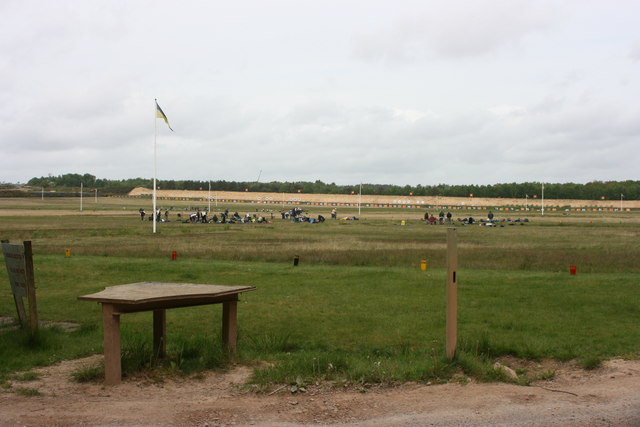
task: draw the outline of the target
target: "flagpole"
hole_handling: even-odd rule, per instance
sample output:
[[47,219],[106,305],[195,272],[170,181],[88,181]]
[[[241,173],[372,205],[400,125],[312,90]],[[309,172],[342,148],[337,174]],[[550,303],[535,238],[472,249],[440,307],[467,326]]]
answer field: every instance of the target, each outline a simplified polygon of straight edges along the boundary
[[80,211],[84,210],[83,209],[83,184],[81,181],[80,198]]
[[211,209],[211,185],[209,180],[208,198],[208,213],[210,213]]
[[152,217],[153,229],[153,233],[156,233],[156,217],[155,219],[156,211],[156,195],[157,187],[156,183],[157,179],[157,158],[156,154],[157,138],[157,99],[155,99],[156,106],[154,109],[154,131],[153,166],[153,210]]
[[360,217],[361,211],[361,205],[362,187],[362,183],[360,183],[359,193],[358,208],[358,214]]
[[544,213],[544,183],[542,183],[542,191],[541,208],[541,214],[543,217]]
[[622,213],[623,209],[623,195],[624,197],[623,193],[621,193],[620,206],[620,210]]

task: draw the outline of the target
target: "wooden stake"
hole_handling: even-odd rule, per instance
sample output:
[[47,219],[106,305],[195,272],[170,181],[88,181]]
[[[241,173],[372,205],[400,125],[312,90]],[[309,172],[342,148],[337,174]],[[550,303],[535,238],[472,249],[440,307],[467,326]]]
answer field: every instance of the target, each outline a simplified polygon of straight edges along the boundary
[[446,355],[449,360],[453,359],[456,353],[457,341],[457,267],[458,263],[457,244],[457,236],[455,228],[448,228],[447,233],[447,258],[448,262],[447,281],[446,293],[447,297],[446,320]]
[[32,241],[23,241],[24,247],[25,271],[27,294],[29,309],[29,317],[31,333],[34,335],[38,332],[38,317],[36,299],[34,272],[32,253]]

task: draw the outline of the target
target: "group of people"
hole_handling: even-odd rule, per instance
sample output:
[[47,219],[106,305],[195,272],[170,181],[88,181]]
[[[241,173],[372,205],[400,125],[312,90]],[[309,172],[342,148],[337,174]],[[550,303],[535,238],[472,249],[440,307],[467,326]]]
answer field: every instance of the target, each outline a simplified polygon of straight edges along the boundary
[[442,211],[438,214],[438,218],[436,218],[432,213],[431,215],[427,212],[425,212],[423,221],[428,224],[432,225],[439,224],[444,224],[445,220],[445,216],[447,222],[450,223],[452,222],[452,216],[451,212],[444,213],[444,211]]
[[[269,223],[274,217],[273,211],[268,211],[270,214],[270,220],[264,215],[256,213],[252,214],[248,213],[242,216],[237,212],[230,214],[228,209],[209,217],[210,213],[205,209],[201,209],[196,207],[192,207],[188,217],[184,218],[182,213],[176,213],[176,221],[186,223],[249,223]],[[311,216],[300,207],[296,207],[289,210],[279,210],[281,218],[293,222],[323,223],[326,220],[324,216],[319,213],[315,218]],[[165,222],[169,221],[169,209],[158,208],[154,214],[147,215],[147,212],[143,208],[139,208],[139,213],[141,220],[147,219],[151,221]],[[330,213],[332,219],[337,219],[337,211],[334,207]],[[429,217],[427,212],[425,215],[425,221],[431,222],[435,222],[435,217]],[[357,220],[357,217],[345,217],[344,220]],[[440,215],[444,218],[444,212]],[[446,217],[450,217],[450,212]]]
[[[504,227],[502,223],[506,222],[510,225],[514,225],[516,223],[526,223],[530,221],[527,219],[519,219],[513,220],[509,218],[502,220],[495,218],[494,213],[489,211],[486,219],[483,218],[478,221],[471,216],[463,218],[456,218],[454,221],[463,225],[472,225],[479,221],[480,225],[491,226],[496,226],[498,223],[500,227]],[[441,211],[436,219],[435,215],[430,215],[427,211],[425,214],[423,220],[426,224],[434,225],[435,224],[453,223],[454,220],[450,212],[445,213]]]
[[[293,222],[299,222],[320,223],[326,220],[324,216],[320,214],[315,218],[308,216],[308,212],[304,212],[301,208],[297,207],[289,210],[290,211],[281,210],[280,213],[282,219],[289,219]],[[335,219],[336,211],[337,210],[333,209],[332,214],[332,218]]]
[[[232,214],[230,214],[228,209],[226,209],[218,215],[214,213],[212,217],[209,219],[207,211],[203,209],[204,210],[197,209],[196,213],[191,213],[188,221],[183,222],[198,223],[219,223],[223,224],[230,223],[268,223],[269,221],[266,217],[262,215],[246,213],[243,217],[237,211]],[[273,213],[271,213],[271,221],[273,218]]]
[[[163,219],[162,213],[162,209],[158,208],[155,213],[155,215],[152,214],[147,217],[149,221],[153,221],[155,216],[155,220],[159,222],[167,222],[169,217],[169,210],[165,209],[164,213],[164,217]],[[139,214],[142,221],[144,221],[146,216],[147,216],[146,211],[142,208],[139,209]]]

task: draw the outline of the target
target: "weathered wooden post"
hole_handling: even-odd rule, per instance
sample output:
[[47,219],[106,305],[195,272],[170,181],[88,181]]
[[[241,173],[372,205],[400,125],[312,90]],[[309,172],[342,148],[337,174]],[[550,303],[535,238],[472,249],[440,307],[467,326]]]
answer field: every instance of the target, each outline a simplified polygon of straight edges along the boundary
[[32,241],[24,241],[24,252],[25,274],[27,289],[27,296],[30,315],[29,315],[31,334],[36,334],[38,330],[38,317],[36,299],[35,283],[32,248]]
[[27,315],[22,298],[26,296],[28,301],[29,309],[29,323],[32,334],[36,334],[38,330],[38,321],[32,253],[31,241],[24,241],[22,245],[10,244],[8,240],[2,240],[2,249],[16,307],[20,324],[25,327],[27,322]]
[[453,359],[456,353],[457,341],[457,266],[458,262],[457,245],[457,236],[455,228],[448,228],[447,233],[447,261],[448,269],[447,274],[446,297],[447,301],[446,314],[446,355],[449,360]]

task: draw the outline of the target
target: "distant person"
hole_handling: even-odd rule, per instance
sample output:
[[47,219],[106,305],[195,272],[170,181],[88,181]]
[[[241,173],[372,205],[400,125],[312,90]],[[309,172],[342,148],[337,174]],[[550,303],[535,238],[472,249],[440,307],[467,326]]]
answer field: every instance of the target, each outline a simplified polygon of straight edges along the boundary
[[139,211],[140,216],[142,221],[144,221],[144,216],[145,218],[146,212],[143,210],[145,209],[140,208]]
[[452,221],[452,216],[451,212],[447,212],[446,217],[448,222],[451,223]]
[[337,219],[337,211],[334,207],[331,212],[331,218],[333,219]]
[[492,221],[494,217],[494,215],[492,211],[491,210],[488,214],[488,217],[489,221]]

